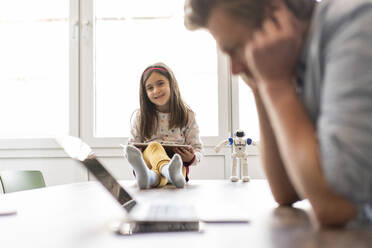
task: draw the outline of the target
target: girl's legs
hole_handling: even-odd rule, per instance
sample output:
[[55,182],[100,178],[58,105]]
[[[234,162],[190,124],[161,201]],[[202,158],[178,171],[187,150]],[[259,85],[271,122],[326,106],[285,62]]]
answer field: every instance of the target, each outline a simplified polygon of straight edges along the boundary
[[151,142],[147,147],[143,153],[144,159],[148,165],[150,165],[151,169],[157,173],[160,178],[160,183],[156,186],[160,187],[166,185],[168,181],[176,186],[176,187],[181,188],[185,185],[185,177],[183,174],[183,165],[181,157],[178,155],[173,156],[172,161],[168,156],[164,148],[160,143],[156,142]]
[[129,145],[126,148],[126,150],[127,158],[130,163],[135,171],[136,177],[137,182],[140,189],[146,189],[158,184],[159,178],[158,174],[153,171],[149,169],[143,158],[142,153],[139,149],[133,146]]
[[175,154],[172,159],[169,163],[162,166],[161,170],[161,174],[170,182],[178,188],[183,188],[186,182],[185,179],[184,175],[182,173],[182,169],[183,165],[182,164],[182,160],[179,154]]

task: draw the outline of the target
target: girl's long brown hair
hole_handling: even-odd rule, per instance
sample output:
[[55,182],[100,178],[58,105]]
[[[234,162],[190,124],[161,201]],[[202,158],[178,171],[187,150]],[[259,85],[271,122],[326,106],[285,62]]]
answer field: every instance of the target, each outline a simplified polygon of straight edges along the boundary
[[[139,91],[140,99],[140,111],[139,120],[140,134],[143,139],[149,139],[153,135],[157,128],[158,120],[156,105],[151,102],[147,95],[145,85],[147,80],[151,75],[153,73],[158,73],[164,76],[169,80],[170,94],[169,104],[170,108],[169,129],[178,127],[181,128],[186,126],[189,120],[191,110],[183,101],[179,89],[177,81],[173,73],[169,67],[162,63],[155,63],[155,64],[148,66],[144,71],[141,77],[140,82],[140,87]],[[150,70],[150,68],[154,68]]]

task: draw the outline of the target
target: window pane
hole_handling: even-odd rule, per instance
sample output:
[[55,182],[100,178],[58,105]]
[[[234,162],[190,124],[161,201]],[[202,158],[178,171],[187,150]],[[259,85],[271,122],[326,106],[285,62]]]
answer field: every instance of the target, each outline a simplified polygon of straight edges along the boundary
[[250,137],[255,141],[259,141],[259,129],[257,112],[254,97],[252,92],[249,87],[245,84],[243,80],[239,77],[239,120],[240,128],[244,130],[246,134],[246,137]]
[[205,31],[198,31],[192,32],[185,29],[183,22],[183,0],[165,0],[159,1],[147,0],[126,1],[106,0],[96,0],[95,53],[95,137],[128,137],[131,114],[139,107],[139,82],[142,71],[149,65],[156,62],[164,62],[173,70],[178,81],[182,96],[185,101],[196,113],[202,136],[218,136],[218,95],[217,72],[217,52],[215,43],[211,36]]
[[0,132],[0,138],[35,138],[52,137],[56,135],[68,133],[69,121],[68,115],[69,67],[69,44],[68,33],[69,1],[55,0],[1,0],[0,5],[0,112],[1,117]]

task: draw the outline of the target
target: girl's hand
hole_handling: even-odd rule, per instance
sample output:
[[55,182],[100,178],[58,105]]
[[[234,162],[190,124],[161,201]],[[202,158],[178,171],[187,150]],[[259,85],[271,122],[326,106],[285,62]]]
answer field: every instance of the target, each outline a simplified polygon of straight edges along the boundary
[[190,145],[190,149],[189,150],[185,148],[181,147],[176,148],[175,147],[173,151],[181,156],[182,160],[187,163],[191,162],[194,157],[194,151],[192,147]]
[[303,32],[301,32],[301,23],[290,11],[283,3],[273,12],[273,16],[267,18],[263,23],[262,28],[254,33],[252,39],[245,46],[245,59],[254,79],[258,82],[258,85],[276,82],[286,82],[291,83],[302,43],[302,38]]

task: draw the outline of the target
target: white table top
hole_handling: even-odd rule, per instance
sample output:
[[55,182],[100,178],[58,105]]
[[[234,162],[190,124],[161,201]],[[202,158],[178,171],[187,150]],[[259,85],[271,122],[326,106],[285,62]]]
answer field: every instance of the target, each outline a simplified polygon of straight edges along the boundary
[[[139,190],[134,181],[125,181],[121,182],[133,197],[142,204],[149,201],[177,201],[177,203],[192,203],[200,210],[215,208],[225,211],[239,211],[244,218],[248,216],[251,222],[247,224],[205,224],[203,232],[152,233],[127,236],[121,236],[114,233],[112,228],[125,214],[122,209],[105,189],[96,182],[88,182],[56,186],[39,189],[1,195],[0,204],[12,205],[18,212],[14,215],[0,216],[0,247],[77,247],[81,248],[90,247],[160,247],[161,245],[183,247],[314,247],[368,247],[372,242],[372,232],[367,230],[328,230],[318,231],[313,228],[306,210],[293,208],[278,208],[271,195],[267,182],[263,180],[253,180],[248,183],[237,182],[233,183],[227,180],[192,180],[182,189],[176,189],[172,186],[159,189]],[[342,242],[337,241],[338,237],[344,237]]]

